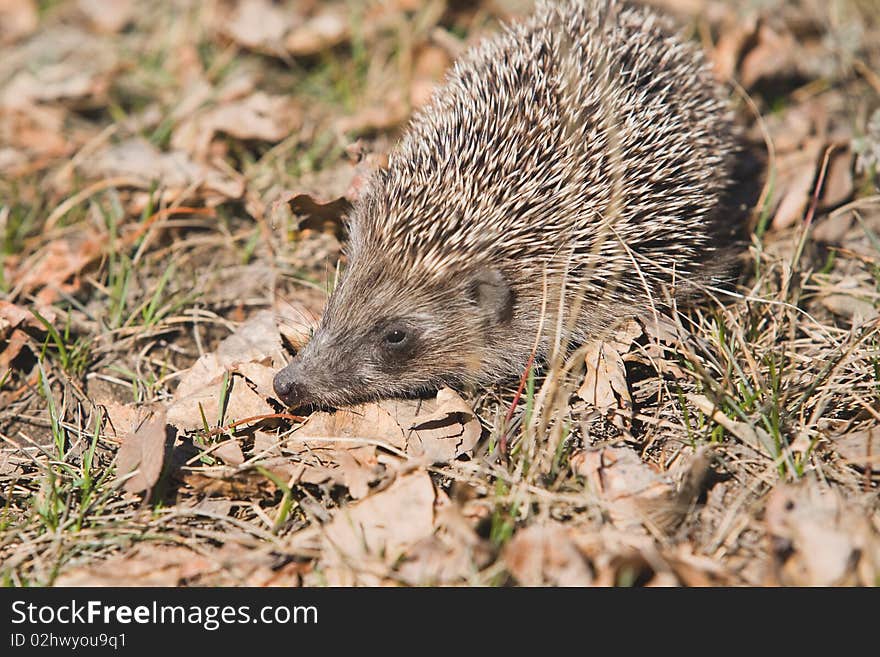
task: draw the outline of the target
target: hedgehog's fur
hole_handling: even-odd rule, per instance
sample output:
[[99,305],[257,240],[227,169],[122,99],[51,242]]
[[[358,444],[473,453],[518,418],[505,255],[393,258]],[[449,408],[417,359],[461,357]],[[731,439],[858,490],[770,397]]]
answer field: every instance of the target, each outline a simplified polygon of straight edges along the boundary
[[609,1],[567,0],[561,3],[542,2],[529,20],[511,26],[464,55],[429,105],[416,115],[384,171],[377,173],[351,212],[348,267],[332,295],[314,338],[276,378],[276,392],[291,404],[337,405],[427,390],[443,385],[483,384],[522,373],[541,330],[537,357],[546,356],[560,327],[569,344],[600,335],[622,318],[636,314],[706,278],[712,224],[718,220],[729,183],[735,134],[726,100],[699,51],[676,36],[665,20],[648,10],[625,8]]

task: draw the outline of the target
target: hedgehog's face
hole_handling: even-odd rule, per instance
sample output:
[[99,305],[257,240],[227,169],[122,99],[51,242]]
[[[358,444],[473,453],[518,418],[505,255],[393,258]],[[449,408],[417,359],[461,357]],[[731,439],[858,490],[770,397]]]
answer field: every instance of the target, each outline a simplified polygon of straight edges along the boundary
[[514,300],[510,289],[499,274],[485,270],[452,275],[439,282],[417,284],[414,277],[402,280],[375,270],[368,273],[354,263],[331,297],[320,325],[312,339],[275,378],[275,389],[280,398],[293,407],[308,405],[331,407],[396,396],[405,396],[426,392],[444,385],[458,385],[476,379],[485,366],[486,353],[492,352],[494,329],[509,322]]

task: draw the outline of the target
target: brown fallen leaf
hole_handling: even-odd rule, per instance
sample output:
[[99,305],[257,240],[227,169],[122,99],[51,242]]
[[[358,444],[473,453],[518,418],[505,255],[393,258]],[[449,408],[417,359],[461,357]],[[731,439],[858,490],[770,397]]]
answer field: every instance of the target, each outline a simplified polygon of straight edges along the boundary
[[742,442],[758,452],[769,456],[775,453],[774,443],[769,434],[761,426],[753,426],[745,422],[733,420],[727,416],[709,399],[701,395],[687,394],[686,398],[705,414]]
[[[623,417],[615,410],[620,409],[631,415],[633,405],[626,378],[626,369],[621,354],[622,343],[610,341],[595,341],[585,345],[585,354],[586,372],[584,380],[577,392],[578,397],[592,405],[602,414],[610,416],[613,423],[622,428],[624,424]],[[623,352],[629,349],[628,343]]]
[[[275,482],[255,468],[249,468],[244,470],[217,470],[206,471],[198,469],[185,469],[178,475],[179,479],[199,494],[215,498],[222,498],[230,500],[248,500],[272,498],[278,488]],[[271,468],[266,468],[283,479],[289,479],[287,473]]]
[[609,515],[613,523],[622,530],[644,525],[649,529],[667,533],[678,525],[701,492],[711,461],[711,453],[704,450],[696,453],[681,466],[683,475],[680,487],[676,488],[670,473],[662,473],[653,465],[645,462],[630,447],[606,447],[601,449],[583,450],[572,455],[570,462],[575,473],[586,478],[592,491],[608,504]]
[[127,186],[135,185],[143,189],[150,189],[153,184],[160,183],[166,188],[170,198],[174,198],[191,187],[199,188],[207,195],[206,200],[238,199],[243,195],[244,185],[242,179],[190,160],[187,154],[181,151],[163,152],[144,139],[133,138],[110,146],[82,160],[77,169],[90,179],[117,178],[128,181]]
[[779,485],[768,497],[765,517],[770,544],[772,583],[802,586],[873,585],[880,574],[880,536],[867,511],[852,499],[844,500],[837,491],[823,487],[815,478],[809,478],[796,485]]
[[[389,411],[378,404],[369,404],[332,413],[320,412],[312,415],[288,438],[283,449],[306,468],[301,480],[308,483],[322,483],[330,481],[346,486],[354,499],[364,498],[368,493],[370,484],[390,474],[386,468],[379,463],[377,444],[387,444],[392,452],[401,452],[406,444],[403,430],[397,423]],[[385,464],[390,465],[391,459],[385,457]]]
[[788,31],[778,31],[765,23],[758,26],[757,37],[757,45],[746,53],[740,64],[740,83],[747,89],[755,85],[758,81],[791,75],[797,71],[797,61],[798,45],[794,37]]
[[70,232],[61,237],[52,240],[28,257],[19,262],[12,261],[12,271],[9,279],[24,293],[36,294],[38,307],[49,306],[60,298],[62,293],[71,294],[77,291],[81,284],[78,275],[103,252],[106,242],[104,235],[100,234],[89,228],[80,231]]
[[507,568],[521,586],[590,586],[594,581],[588,563],[570,538],[570,530],[557,523],[541,525],[532,525],[515,533],[513,537],[505,547],[502,557]]
[[812,157],[812,153],[808,153],[806,157],[796,154],[800,163],[797,169],[787,172],[785,182],[779,186],[781,190],[777,207],[770,226],[775,230],[780,230],[793,225],[800,221],[803,217],[812,193],[816,162]]
[[853,172],[854,160],[852,150],[847,149],[837,151],[830,160],[822,191],[821,202],[824,208],[834,207],[843,203],[852,197],[854,186]]
[[29,106],[25,108],[0,108],[0,143],[5,145],[16,154],[5,163],[0,162],[0,171],[5,171],[12,177],[16,177],[31,170],[44,166],[53,160],[68,155],[83,139],[84,135],[77,131],[65,130],[66,111],[61,108],[44,106]]
[[744,19],[736,16],[729,20],[723,25],[714,48],[708,52],[716,77],[723,82],[727,82],[734,77],[738,63],[742,56],[742,52],[749,40],[754,37],[757,27],[757,17],[754,13]]
[[235,10],[226,16],[221,16],[218,28],[237,43],[247,48],[277,54],[282,50],[284,37],[293,25],[294,15],[287,9],[268,0],[241,0],[235,5]]
[[245,322],[232,334],[219,343],[216,353],[221,364],[228,367],[250,362],[264,363],[277,367],[283,366],[286,361],[282,346],[280,335],[273,313],[267,310],[263,310],[256,313]]
[[860,325],[868,321],[874,320],[879,314],[876,304],[869,301],[845,294],[831,294],[826,296],[822,297],[821,302],[823,306],[836,315],[843,317],[851,321],[855,325]]
[[190,153],[198,162],[207,160],[211,151],[211,143],[217,133],[222,133],[241,140],[255,140],[275,143],[287,137],[298,129],[302,120],[301,110],[294,100],[287,96],[274,96],[258,91],[245,98],[232,101],[195,113],[175,129],[171,142],[172,147]]
[[[25,109],[39,104],[61,102],[94,106],[104,101],[118,63],[118,54],[111,44],[99,39],[95,39],[91,33],[68,26],[61,26],[42,30],[8,58],[4,52],[4,60],[0,65],[0,80],[9,80],[0,90],[0,107]],[[6,74],[9,67],[11,75]]]
[[211,454],[221,459],[226,465],[234,467],[238,466],[244,463],[245,459],[238,441],[233,439],[223,441],[211,450]]
[[429,414],[414,417],[407,437],[406,452],[418,458],[422,458],[432,463],[443,463],[451,461],[464,454],[470,454],[482,435],[481,423],[471,407],[452,389],[444,388],[439,390],[435,401],[437,408]]
[[168,435],[165,409],[154,410],[153,415],[133,431],[124,437],[117,455],[117,484],[121,484],[124,490],[130,493],[138,493],[150,490],[158,481],[163,468]]
[[134,403],[122,404],[115,401],[110,401],[102,404],[106,415],[107,421],[104,428],[105,433],[119,439],[121,443],[129,433],[133,433],[148,417],[150,410],[142,405]]
[[361,501],[341,508],[325,528],[324,534],[326,575],[329,585],[353,583],[363,576],[360,571],[369,574],[372,564],[386,570],[393,566],[408,549],[434,532],[434,513],[435,491],[430,477],[423,469],[399,478],[388,488]]
[[851,432],[834,437],[831,441],[833,448],[850,464],[862,470],[869,469],[880,471],[880,427],[874,427],[864,430]]
[[330,7],[309,18],[302,24],[294,28],[286,37],[285,46],[288,52],[295,56],[309,56],[339,45],[348,39],[350,35],[350,22],[343,11],[335,7]]
[[134,16],[135,4],[134,0],[77,0],[77,7],[88,19],[91,24],[100,32],[111,34],[118,32],[128,25]]
[[452,503],[443,491],[437,491],[437,499],[435,503],[435,532],[419,541],[406,551],[401,563],[397,564],[396,575],[406,584],[414,586],[436,585],[449,585],[457,583],[467,583],[472,576],[492,560],[493,552],[489,543],[477,534],[469,519],[465,518],[457,504]]
[[1,0],[0,5],[0,44],[6,45],[30,34],[37,28],[39,20],[36,0]]
[[215,561],[183,547],[145,544],[137,546],[127,553],[82,566],[64,569],[54,582],[54,586],[69,587],[175,587],[194,577],[214,571],[218,567]]
[[[202,412],[210,427],[214,427],[221,415],[222,385],[207,383],[202,389],[174,400],[167,408],[167,421],[180,431],[185,432],[204,428]],[[241,376],[232,376],[227,387],[225,405],[222,410],[224,425],[251,417],[272,414],[275,410],[262,396],[253,391]]]

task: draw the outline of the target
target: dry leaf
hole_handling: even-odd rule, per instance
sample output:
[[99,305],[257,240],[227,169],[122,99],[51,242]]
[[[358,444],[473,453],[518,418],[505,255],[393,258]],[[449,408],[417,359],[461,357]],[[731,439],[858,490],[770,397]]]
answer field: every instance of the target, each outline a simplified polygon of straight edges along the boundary
[[435,491],[429,475],[420,470],[397,479],[390,487],[363,500],[340,509],[325,529],[324,538],[328,553],[326,559],[329,583],[334,586],[346,581],[347,577],[353,574],[349,569],[372,562],[389,566],[395,564],[408,548],[432,534],[434,530],[434,513]]
[[78,276],[103,250],[106,243],[105,237],[88,229],[88,232],[71,232],[62,237],[50,241],[41,249],[15,267],[10,278],[20,290],[26,293],[37,293],[38,307],[50,305],[59,299],[62,293],[71,294],[79,290],[80,282]]
[[221,459],[227,465],[235,467],[244,463],[245,459],[238,441],[234,439],[230,439],[222,442],[211,450],[211,454]]
[[34,105],[42,103],[77,102],[92,106],[103,102],[117,64],[117,53],[110,43],[97,39],[90,33],[66,26],[41,31],[21,48],[4,56],[4,61],[0,62],[0,80],[9,80],[0,91],[0,106],[8,108],[18,108],[26,111]]
[[840,435],[833,438],[831,443],[835,450],[849,463],[860,469],[865,469],[869,468],[880,471],[880,427],[872,427],[872,428],[860,431],[856,431]]
[[182,151],[164,153],[143,138],[133,138],[111,146],[83,160],[77,170],[92,179],[111,178],[121,178],[120,186],[134,186],[148,190],[157,182],[167,188],[173,198],[192,186],[220,196],[222,200],[240,198],[245,190],[242,179],[228,177],[228,173],[195,163]]
[[121,404],[114,401],[110,401],[102,405],[106,413],[107,421],[104,431],[117,438],[121,441],[129,434],[135,431],[145,418],[145,415],[151,412],[149,409],[135,403]]
[[108,33],[115,33],[120,31],[132,20],[135,7],[135,0],[77,0],[77,6],[88,18],[91,23],[101,32]]
[[[256,469],[247,469],[239,471],[210,472],[197,470],[184,470],[178,477],[196,492],[207,496],[232,500],[250,500],[271,498],[277,490],[277,484]],[[281,472],[269,467],[268,469],[284,479],[289,479],[286,472]]]
[[442,491],[438,491],[435,506],[435,532],[412,546],[396,569],[397,576],[406,583],[413,586],[444,585],[467,582],[469,578],[490,562],[493,556],[490,544],[478,536],[469,520],[463,516],[460,509]]
[[437,392],[436,400],[437,410],[427,415],[420,415],[414,418],[407,438],[406,453],[423,458],[432,463],[442,463],[451,461],[464,454],[470,454],[481,436],[482,426],[472,408],[452,389],[444,388]]
[[406,445],[403,431],[388,411],[375,403],[331,413],[321,412],[314,414],[290,436],[284,448],[306,467],[301,479],[307,483],[322,483],[330,481],[346,486],[353,498],[357,499],[365,497],[369,491],[369,484],[388,474],[379,461],[375,443],[386,443],[395,451],[402,451]]
[[634,451],[627,447],[609,447],[596,450],[585,450],[572,455],[570,462],[575,473],[586,478],[592,490],[609,503],[610,516],[615,525],[628,529],[646,522],[662,521],[660,528],[664,530],[675,523],[660,516],[659,508],[669,503],[670,508],[676,506],[675,491],[671,481],[659,473],[656,468],[642,461]]
[[223,340],[218,347],[216,352],[220,361],[224,366],[228,367],[247,362],[263,362],[267,361],[276,367],[281,367],[286,361],[282,347],[280,335],[272,311],[264,310],[258,312],[241,325],[235,332]]
[[532,525],[517,532],[505,547],[503,554],[503,558],[508,570],[522,586],[588,586],[593,584],[593,577],[586,561],[570,538],[570,531],[558,523],[545,525]]
[[868,515],[853,499],[843,500],[836,491],[823,488],[815,479],[808,479],[795,486],[777,486],[768,499],[766,509],[766,524],[771,543],[774,576],[780,584],[805,586],[873,585],[880,574],[880,538]]
[[9,44],[31,33],[37,28],[39,19],[36,0],[0,0],[0,44]]
[[310,18],[303,24],[295,28],[287,37],[285,43],[286,48],[289,53],[296,56],[306,56],[315,54],[340,44],[349,38],[350,30],[350,22],[342,11],[333,8],[324,11]]
[[283,40],[293,23],[293,16],[287,8],[277,5],[269,0],[240,0],[235,9],[221,24],[220,29],[235,41],[244,47],[274,53],[280,52]]
[[182,547],[144,544],[137,546],[130,552],[88,565],[63,570],[54,582],[55,586],[70,587],[175,587],[194,577],[208,573],[218,568],[215,560],[198,554],[187,548]]
[[711,401],[702,395],[688,394],[687,399],[714,421],[745,444],[760,453],[771,455],[775,452],[772,439],[764,429],[758,426],[753,426],[744,422],[733,420],[727,416]]
[[150,490],[157,483],[162,471],[166,448],[167,430],[166,415],[163,408],[154,412],[151,418],[142,423],[139,427],[123,439],[117,455],[117,483],[123,482],[122,486],[127,492],[136,493]]
[[615,425],[623,426],[621,415],[613,412],[619,408],[631,414],[633,405],[626,380],[626,369],[617,344],[603,341],[595,341],[585,346],[586,375],[583,383],[577,392],[579,398],[593,405],[602,414],[611,414]]
[[[220,417],[221,385],[208,383],[200,390],[175,400],[167,408],[167,422],[183,432],[204,428],[202,412],[210,427],[213,427]],[[272,414],[275,410],[267,402],[265,398],[253,391],[242,377],[232,376],[227,389],[227,397],[222,420],[226,424],[257,416]]]
[[174,132],[171,142],[173,148],[191,153],[197,161],[205,161],[210,154],[212,141],[217,133],[222,133],[237,139],[266,141],[272,143],[280,141],[299,129],[302,119],[302,114],[297,103],[287,96],[273,96],[259,91],[245,98],[226,103],[197,113],[181,124]]
[[839,205],[851,198],[854,189],[853,170],[854,159],[851,151],[847,149],[834,154],[829,163],[825,178],[821,200],[823,206],[827,208]]
[[873,320],[878,316],[878,310],[875,304],[859,298],[845,294],[831,294],[821,298],[821,302],[823,306],[836,315],[847,318],[855,325],[859,325],[865,322]]
[[758,44],[743,57],[740,67],[740,81],[743,86],[748,89],[761,80],[788,76],[796,72],[798,45],[793,36],[787,32],[780,33],[774,30],[769,26],[763,23],[758,29]]

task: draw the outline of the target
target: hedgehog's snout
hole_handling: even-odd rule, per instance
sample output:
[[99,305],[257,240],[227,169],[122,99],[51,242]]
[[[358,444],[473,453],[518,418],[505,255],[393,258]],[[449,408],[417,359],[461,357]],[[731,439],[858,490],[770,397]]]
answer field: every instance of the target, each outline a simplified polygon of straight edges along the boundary
[[291,408],[296,408],[309,403],[311,396],[309,389],[305,384],[303,374],[295,361],[294,361],[279,371],[275,376],[273,382],[273,386],[276,393],[281,401]]

